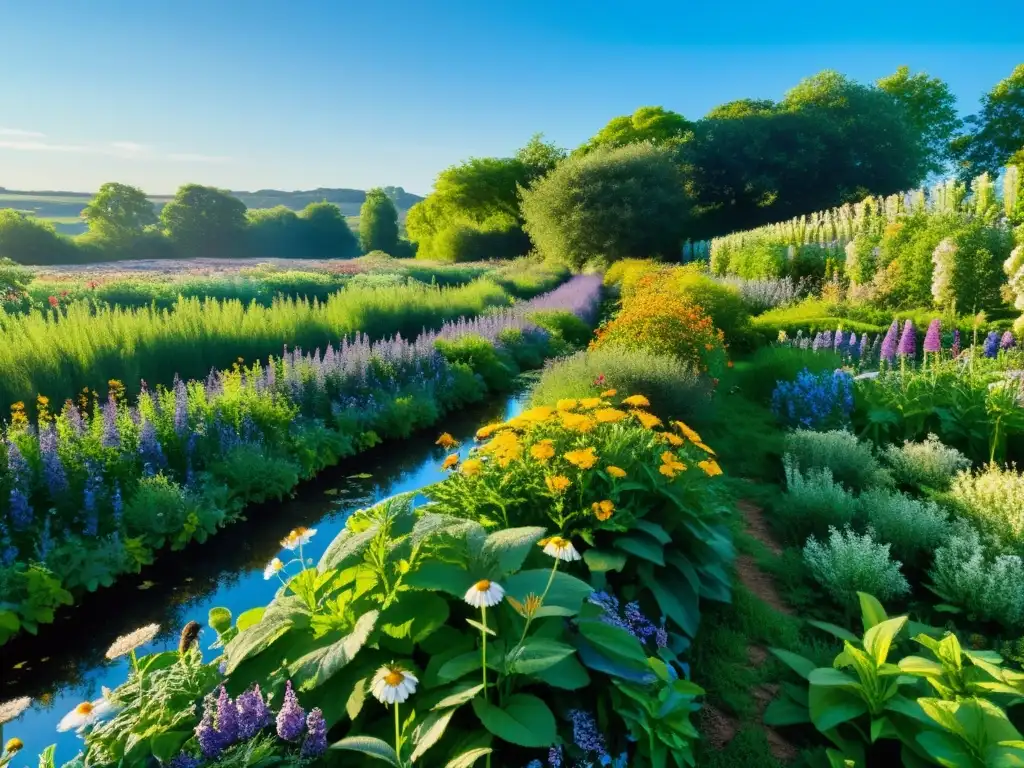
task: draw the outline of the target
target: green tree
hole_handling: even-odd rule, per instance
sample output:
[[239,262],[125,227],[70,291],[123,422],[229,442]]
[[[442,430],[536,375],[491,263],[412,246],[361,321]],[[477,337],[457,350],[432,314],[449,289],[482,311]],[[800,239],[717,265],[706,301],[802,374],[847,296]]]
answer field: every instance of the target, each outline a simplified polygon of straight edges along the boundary
[[526,145],[516,152],[514,159],[523,165],[526,183],[518,182],[523,186],[527,186],[535,180],[549,173],[560,162],[567,156],[566,150],[550,142],[545,142],[542,133],[535,133]]
[[669,149],[645,142],[621,147],[604,147],[589,153],[568,158],[530,188],[522,191],[522,206],[526,229],[537,249],[548,259],[579,268],[592,259],[616,260],[628,257],[678,257],[690,203],[675,158]]
[[241,255],[244,248],[247,221],[245,204],[225,190],[194,184],[186,184],[179,188],[173,199],[165,205],[160,214],[160,221],[166,233],[181,255],[185,257],[212,256],[225,256],[232,257]]
[[981,99],[981,108],[978,113],[967,118],[965,132],[953,141],[953,151],[963,180],[968,180],[986,171],[994,177],[1024,145],[1024,63],[1016,67],[1011,75],[1000,82]]
[[638,108],[632,115],[619,116],[614,118],[592,138],[576,151],[586,153],[602,147],[617,147],[640,142],[649,142],[653,144],[674,146],[683,143],[688,136],[692,126],[682,115],[659,106],[647,106]]
[[709,111],[705,118],[710,120],[723,119],[732,119],[762,115],[769,115],[776,112],[777,106],[774,101],[761,99],[739,99],[718,106]]
[[139,188],[115,182],[103,183],[96,195],[83,210],[81,216],[87,222],[90,234],[98,239],[118,244],[126,244],[141,236],[146,228],[157,224],[157,218],[153,204]]
[[322,258],[347,259],[357,257],[360,251],[358,240],[337,205],[325,201],[309,204],[300,212],[299,216],[305,224],[304,231],[304,252],[308,258]]
[[398,228],[397,211],[393,202],[381,188],[374,188],[367,191],[365,200],[360,208],[360,244],[364,253],[377,250],[390,254],[394,253],[398,245]]
[[303,223],[294,211],[282,205],[273,208],[248,210],[246,216],[248,223],[248,255],[260,258],[300,258],[306,255],[303,251]]
[[877,86],[895,99],[907,111],[910,121],[919,134],[927,155],[926,160],[928,172],[939,174],[947,171],[952,157],[951,141],[963,124],[956,111],[956,99],[946,82],[938,78],[929,77],[924,71],[911,75],[909,67],[901,65],[894,74],[877,80]]
[[81,253],[73,241],[58,234],[52,224],[21,213],[12,209],[0,209],[0,258],[6,258],[21,264],[37,265],[74,263],[81,260]]

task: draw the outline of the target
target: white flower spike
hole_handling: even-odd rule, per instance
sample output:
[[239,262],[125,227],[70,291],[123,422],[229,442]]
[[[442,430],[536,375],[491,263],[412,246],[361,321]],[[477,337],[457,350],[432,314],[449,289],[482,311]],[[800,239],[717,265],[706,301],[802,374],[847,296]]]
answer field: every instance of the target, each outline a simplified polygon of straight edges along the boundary
[[541,541],[544,553],[557,559],[568,562],[581,560],[581,556],[575,548],[571,541],[560,536],[556,536]]
[[492,607],[500,603],[504,596],[504,589],[498,583],[484,579],[477,582],[467,590],[464,598],[467,603],[475,608],[488,607]]
[[275,557],[266,566],[263,573],[265,580],[269,580],[280,571],[284,568],[284,564],[279,558]]
[[281,546],[286,549],[293,551],[306,544],[308,544],[316,533],[316,529],[309,529],[302,526],[291,531],[286,538],[281,541]]
[[404,703],[416,689],[419,680],[410,673],[399,666],[392,664],[381,667],[374,676],[371,685],[371,693],[383,704]]
[[83,702],[62,718],[58,725],[57,730],[63,732],[74,729],[80,731],[102,719],[113,711],[113,705],[103,697],[91,702]]

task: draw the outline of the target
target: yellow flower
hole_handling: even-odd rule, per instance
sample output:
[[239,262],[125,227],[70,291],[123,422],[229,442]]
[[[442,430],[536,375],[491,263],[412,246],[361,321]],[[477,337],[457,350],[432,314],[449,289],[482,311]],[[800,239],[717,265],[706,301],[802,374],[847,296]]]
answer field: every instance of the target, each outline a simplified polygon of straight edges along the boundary
[[662,424],[661,419],[654,415],[648,412],[640,410],[634,410],[633,414],[646,429],[651,429]]
[[516,430],[523,430],[530,426],[532,422],[524,418],[520,415],[508,420],[505,424],[506,427]]
[[519,458],[522,454],[523,449],[520,443],[517,435],[513,432],[502,432],[481,449],[485,453],[493,455],[500,467],[507,467],[511,461]]
[[716,455],[715,451],[708,446],[702,442],[698,441],[694,443],[698,448],[703,450],[707,453],[713,456]]
[[459,445],[458,441],[454,439],[450,433],[445,432],[441,434],[435,444],[447,449],[451,449]]
[[555,450],[551,439],[546,439],[540,441],[530,448],[530,453],[533,458],[543,463],[550,459],[555,455]]
[[550,406],[538,406],[525,411],[518,417],[529,422],[537,423],[545,421],[550,418],[554,411]]
[[600,394],[600,397],[605,398],[614,396],[618,393],[616,389],[608,389]]
[[444,461],[441,467],[442,470],[448,470],[456,466],[459,462],[459,454],[450,454]]
[[548,489],[552,494],[562,494],[567,490],[571,483],[567,477],[560,475],[550,476],[545,478],[545,482]]
[[672,451],[666,451],[661,454],[660,458],[663,463],[670,463],[678,460],[678,457]]
[[622,401],[622,404],[637,407],[649,407],[650,404],[647,398],[642,395],[633,395],[626,398]]
[[697,443],[701,442],[701,436],[686,424],[680,421],[674,421],[673,423],[683,434],[686,438],[692,442]]
[[579,403],[581,407],[588,410],[596,408],[602,405],[603,401],[598,397],[593,398],[589,398],[581,399]]
[[587,447],[589,448],[569,452],[563,455],[568,462],[584,470],[590,469],[597,462],[598,458],[594,451],[594,447]]
[[463,462],[460,468],[461,473],[467,476],[474,476],[480,473],[482,469],[482,462],[478,459],[468,459],[467,461]]
[[686,471],[686,465],[677,461],[670,463],[662,464],[659,468],[660,473],[670,478],[674,478],[679,471]]
[[621,478],[625,477],[627,473],[622,469],[614,465],[610,465],[605,468],[608,474],[615,478]]
[[677,447],[682,446],[685,442],[683,439],[674,434],[670,433],[664,433],[663,437],[667,441],[672,445]]
[[592,503],[592,509],[597,520],[604,521],[611,517],[615,508],[611,500],[604,500]]
[[723,472],[718,464],[716,460],[710,459],[712,460],[705,460],[698,462],[698,466],[700,466],[708,476],[715,476],[723,474]]
[[603,423],[614,423],[619,421],[626,417],[626,412],[615,408],[605,408],[596,411],[594,415],[598,422]]
[[570,411],[577,407],[578,403],[576,399],[561,399],[557,401],[556,406],[557,410],[562,411]]
[[562,424],[567,429],[581,433],[586,433],[591,431],[596,426],[596,422],[588,416],[581,414],[566,412],[561,413]]
[[504,426],[502,423],[493,423],[484,426],[477,430],[476,435],[477,439],[485,439],[489,437]]
[[18,737],[13,737],[6,742],[4,751],[8,754],[12,755],[20,751],[24,748],[24,743]]

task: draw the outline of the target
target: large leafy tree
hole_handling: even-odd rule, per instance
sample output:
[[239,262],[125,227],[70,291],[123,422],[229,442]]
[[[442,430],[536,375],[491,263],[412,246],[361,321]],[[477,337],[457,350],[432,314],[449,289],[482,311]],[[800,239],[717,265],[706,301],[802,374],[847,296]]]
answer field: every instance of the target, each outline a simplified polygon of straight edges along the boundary
[[545,142],[542,132],[533,135],[526,145],[517,151],[514,159],[522,164],[526,183],[517,182],[524,186],[547,174],[567,156],[567,151],[551,142]]
[[615,117],[593,137],[576,151],[580,153],[586,153],[602,147],[618,147],[641,142],[649,142],[656,145],[677,145],[685,141],[692,127],[690,122],[682,115],[659,106],[645,106],[637,109],[633,114]]
[[689,205],[677,164],[669,149],[646,142],[618,147],[605,147],[564,160],[549,174],[522,193],[522,207],[526,229],[538,250],[547,258],[578,268],[594,258],[612,261],[627,257],[677,257],[679,251]]
[[769,115],[777,112],[777,105],[772,100],[756,99],[739,99],[731,102],[727,102],[714,108],[706,114],[705,119],[731,119],[761,115]]
[[360,247],[357,239],[338,206],[328,202],[309,203],[298,215],[304,223],[303,232],[303,252],[309,258],[325,258],[344,259],[353,258],[359,255]]
[[195,184],[181,186],[172,200],[161,210],[160,221],[167,235],[183,256],[237,256],[243,254],[247,221],[245,204],[226,190]]
[[83,210],[81,216],[87,222],[90,233],[98,239],[120,244],[129,242],[141,236],[146,228],[156,224],[157,218],[153,204],[139,188],[115,182],[109,182],[102,185],[96,195]]
[[896,100],[906,111],[910,122],[920,135],[926,154],[926,167],[929,172],[939,174],[947,171],[952,158],[951,143],[962,123],[956,111],[956,99],[947,83],[938,78],[930,77],[923,71],[912,75],[908,66],[900,66],[894,74],[877,80],[877,86]]
[[994,175],[1018,152],[1024,147],[1024,63],[1016,67],[1010,76],[1000,82],[988,93],[982,97],[980,111],[966,119],[966,131],[954,141],[953,151],[963,179],[968,179],[986,172]]
[[399,234],[397,208],[382,188],[374,188],[367,191],[366,196],[360,210],[360,244],[364,252],[381,251],[393,255],[398,250]]

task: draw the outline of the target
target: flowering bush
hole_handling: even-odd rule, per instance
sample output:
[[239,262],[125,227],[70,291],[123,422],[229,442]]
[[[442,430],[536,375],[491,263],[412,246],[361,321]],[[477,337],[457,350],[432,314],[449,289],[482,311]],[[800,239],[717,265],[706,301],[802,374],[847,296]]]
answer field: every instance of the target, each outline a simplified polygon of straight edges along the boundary
[[987,542],[993,544],[998,552],[1007,549],[1024,553],[1024,476],[1013,467],[1003,468],[996,465],[989,465],[984,470],[974,473],[967,471],[960,472],[953,480],[947,497],[962,516],[973,524]]
[[779,381],[772,395],[772,409],[779,421],[787,426],[819,429],[841,426],[847,423],[854,407],[853,378],[848,372],[841,370],[816,374],[804,369],[793,382]]
[[882,456],[898,484],[911,488],[919,488],[923,486],[939,489],[947,488],[955,475],[959,472],[970,467],[971,461],[959,451],[943,444],[935,434],[929,434],[926,439],[920,442],[904,441],[903,445],[887,445]]

